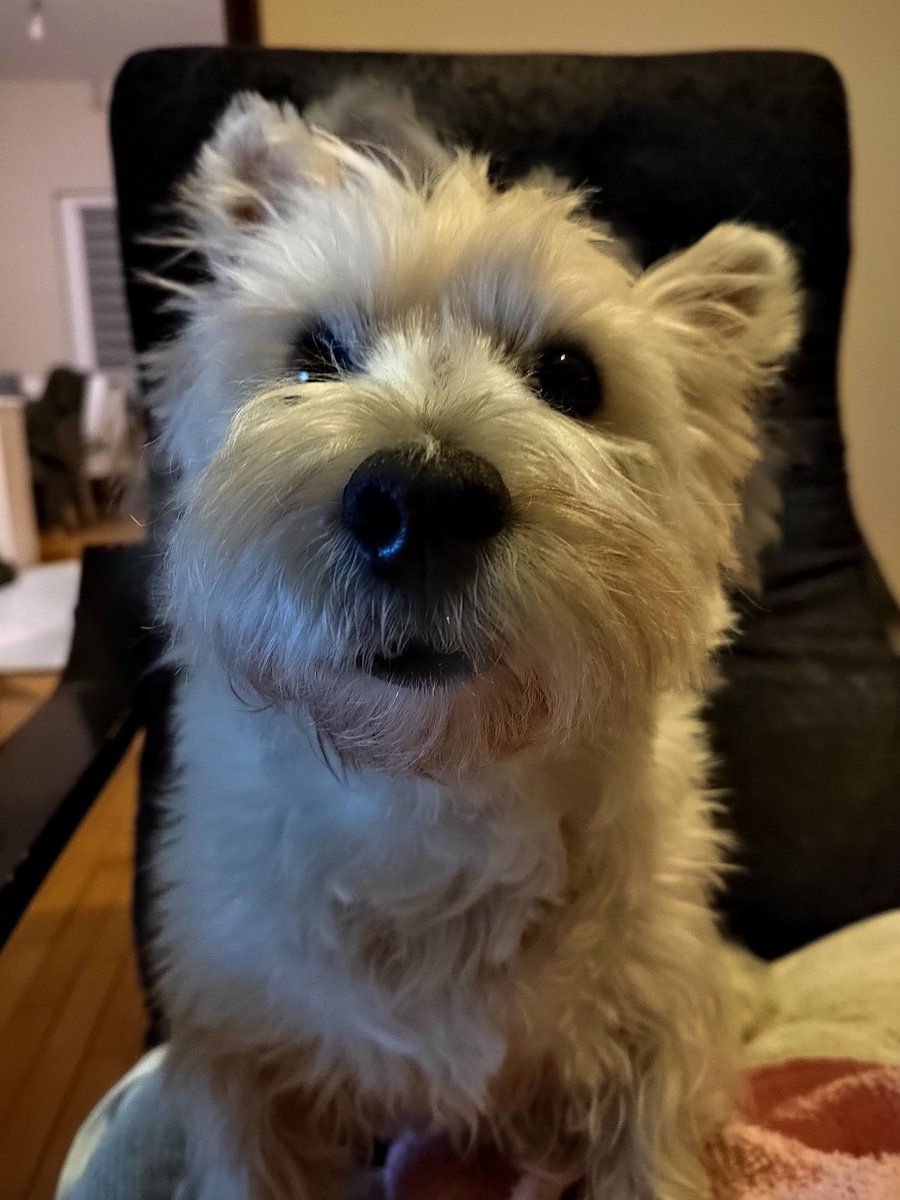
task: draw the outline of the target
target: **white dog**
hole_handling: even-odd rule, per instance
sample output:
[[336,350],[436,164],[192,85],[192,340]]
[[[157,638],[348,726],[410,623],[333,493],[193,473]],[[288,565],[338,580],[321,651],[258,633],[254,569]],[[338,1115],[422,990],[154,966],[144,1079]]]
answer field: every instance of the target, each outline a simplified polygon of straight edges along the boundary
[[181,192],[185,237],[206,259],[210,279],[185,296],[184,332],[159,353],[155,403],[162,448],[181,479],[165,565],[166,610],[180,675],[167,829],[157,856],[161,993],[172,1027],[172,1085],[187,1122],[192,1195],[205,1200],[326,1200],[353,1195],[354,1171],[372,1140],[411,1128],[445,1130],[463,1146],[494,1145],[523,1173],[518,1196],[572,1194],[592,1200],[673,1200],[705,1193],[702,1149],[731,1101],[735,1053],[719,982],[717,936],[709,905],[721,855],[705,784],[708,752],[697,714],[715,650],[731,623],[723,586],[734,569],[741,488],[756,459],[753,405],[796,340],[798,297],[791,253],[769,232],[728,224],[643,274],[632,272],[576,194],[542,174],[504,190],[491,185],[484,159],[445,150],[403,97],[356,84],[303,116],[246,94],[232,103]]

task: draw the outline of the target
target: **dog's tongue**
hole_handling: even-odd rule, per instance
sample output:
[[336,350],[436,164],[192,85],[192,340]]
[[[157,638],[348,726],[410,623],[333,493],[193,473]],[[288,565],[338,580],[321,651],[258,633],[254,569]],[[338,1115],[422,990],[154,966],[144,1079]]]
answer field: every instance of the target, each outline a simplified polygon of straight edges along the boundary
[[482,1152],[470,1158],[461,1158],[446,1137],[441,1135],[426,1137],[407,1134],[393,1143],[389,1151],[384,1172],[385,1200],[560,1200],[569,1180],[559,1181],[518,1172],[509,1164],[490,1152]]

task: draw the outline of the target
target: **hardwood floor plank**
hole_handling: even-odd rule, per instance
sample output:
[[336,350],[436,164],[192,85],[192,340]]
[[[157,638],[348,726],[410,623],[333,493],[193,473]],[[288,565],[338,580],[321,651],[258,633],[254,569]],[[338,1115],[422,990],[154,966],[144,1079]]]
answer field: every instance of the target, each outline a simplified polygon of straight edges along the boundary
[[23,1200],[52,1200],[61,1168],[73,1139],[84,1119],[102,1097],[140,1057],[144,1032],[144,1022],[132,953],[129,947],[119,967],[106,1005],[99,1015],[85,1049],[78,1072],[44,1146]]
[[99,1097],[139,1057],[145,1022],[134,968],[131,926],[132,835],[140,745],[134,744],[43,885],[0,956],[0,1197],[4,1200],[51,1200],[59,1168],[76,1128]]
[[103,865],[98,867],[82,901],[63,927],[59,937],[54,939],[52,952],[46,957],[39,974],[17,1006],[7,1027],[6,1047],[0,1072],[0,1125],[5,1124],[33,1072],[35,1062],[55,1030],[75,988],[84,977],[87,964],[93,962],[98,941],[101,957],[106,948],[103,943],[115,930],[118,898],[126,885],[123,870]]
[[23,997],[28,995],[43,964],[53,956],[66,926],[74,920],[79,909],[92,903],[86,895],[99,854],[93,823],[86,837],[81,837],[74,853],[64,853],[50,873],[0,955],[0,1039],[4,1036],[7,1027]]
[[[112,905],[95,913],[96,935],[84,956],[82,966],[65,995],[35,1055],[29,1058],[28,1069],[17,1090],[14,1101],[4,1119],[4,1137],[13,1153],[0,1157],[0,1197],[24,1195],[33,1172],[83,1061],[85,1044],[111,992],[121,958],[122,944],[125,940],[121,908]],[[123,878],[116,868],[103,866],[100,871],[110,876],[110,885],[122,887]]]
[[9,738],[40,706],[57,687],[59,676],[54,672],[36,672],[30,673],[0,675],[0,743]]
[[[136,778],[142,741],[138,739],[128,751],[107,785],[53,868],[0,954],[0,1045],[4,1039],[9,1022],[15,1019],[17,1007],[29,993],[46,961],[52,976],[41,980],[41,992],[48,997],[65,964],[49,961],[56,958],[57,945],[67,924],[75,922],[78,911],[109,903],[111,897],[87,895],[97,864],[110,861],[131,862]],[[0,1063],[0,1081],[6,1082],[5,1064]],[[0,1093],[0,1114],[3,1101]]]

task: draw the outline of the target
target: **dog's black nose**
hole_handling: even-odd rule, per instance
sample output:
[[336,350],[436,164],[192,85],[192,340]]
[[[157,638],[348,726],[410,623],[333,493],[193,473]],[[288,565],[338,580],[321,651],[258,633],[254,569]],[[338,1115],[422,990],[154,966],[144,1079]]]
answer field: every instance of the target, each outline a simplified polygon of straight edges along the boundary
[[509,515],[510,495],[500,474],[489,462],[466,450],[444,447],[431,454],[416,446],[374,453],[357,467],[343,491],[343,520],[376,576],[416,591],[462,587],[471,577],[484,544],[501,532]]

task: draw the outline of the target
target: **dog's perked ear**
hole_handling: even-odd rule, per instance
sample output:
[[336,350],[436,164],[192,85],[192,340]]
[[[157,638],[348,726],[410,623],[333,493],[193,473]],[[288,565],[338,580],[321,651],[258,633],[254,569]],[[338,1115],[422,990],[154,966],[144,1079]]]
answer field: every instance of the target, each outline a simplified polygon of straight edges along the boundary
[[795,350],[800,330],[797,268],[793,254],[786,243],[776,235],[751,226],[722,223],[694,245],[654,265],[636,281],[636,289],[650,302],[660,319],[677,334],[679,328],[684,336],[680,349],[687,351],[690,344],[699,354],[727,355],[736,365],[741,361],[752,377],[779,365]]
[[777,520],[780,502],[774,461],[763,453],[759,432],[760,405],[776,376],[797,346],[801,328],[801,293],[796,262],[790,247],[776,235],[750,226],[723,223],[693,246],[656,264],[635,281],[635,290],[647,303],[670,348],[669,360],[678,378],[692,433],[696,489],[701,489],[701,508],[709,514],[731,515],[731,552],[717,551],[721,564],[746,587],[757,577],[759,552],[777,537]]
[[239,254],[242,237],[267,224],[290,216],[307,192],[342,186],[354,177],[364,159],[375,160],[414,186],[422,186],[451,160],[431,130],[419,120],[409,96],[371,81],[356,81],[337,90],[332,96],[311,106],[302,116],[292,105],[271,103],[256,93],[241,93],[233,98],[201,152],[194,170],[181,186],[179,200],[193,234],[212,262]]
[[299,187],[324,187],[336,184],[340,177],[336,157],[320,139],[316,139],[293,106],[270,103],[255,93],[237,93],[219,119],[211,137],[204,145],[193,170],[180,186],[178,199],[193,238],[214,262],[220,255],[227,258],[237,250],[244,235],[291,213]]

